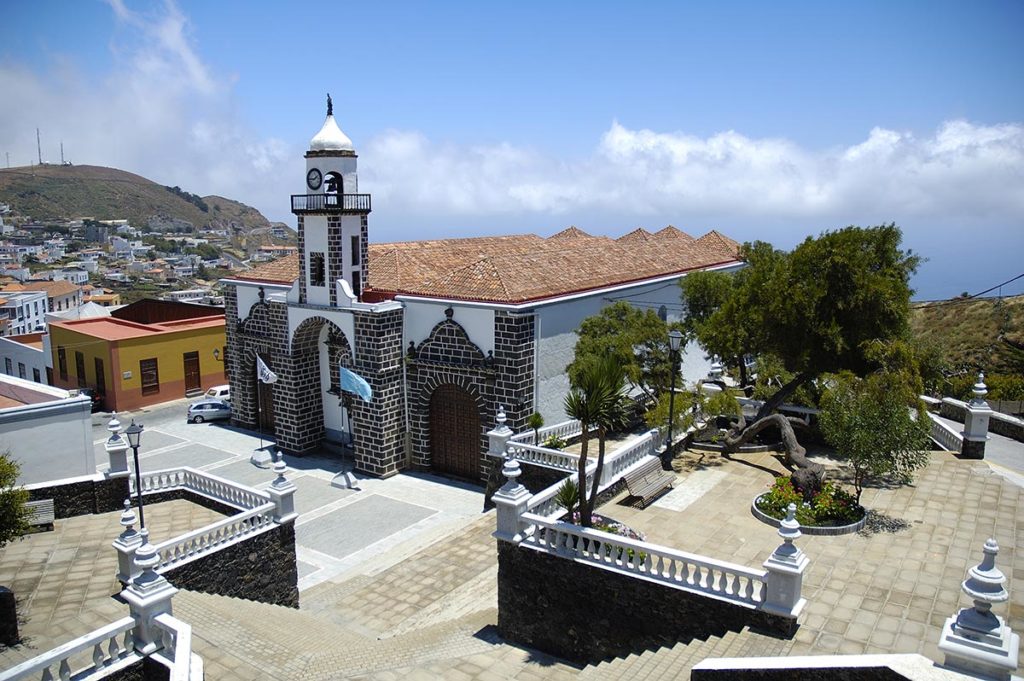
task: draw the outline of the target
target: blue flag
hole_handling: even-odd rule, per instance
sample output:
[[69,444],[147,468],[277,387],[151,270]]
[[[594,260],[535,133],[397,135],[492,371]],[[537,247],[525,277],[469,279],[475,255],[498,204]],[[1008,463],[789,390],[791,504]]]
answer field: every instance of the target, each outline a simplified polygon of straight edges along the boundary
[[342,390],[356,394],[366,402],[371,402],[372,398],[372,388],[361,376],[343,367],[339,367],[340,369],[341,386]]

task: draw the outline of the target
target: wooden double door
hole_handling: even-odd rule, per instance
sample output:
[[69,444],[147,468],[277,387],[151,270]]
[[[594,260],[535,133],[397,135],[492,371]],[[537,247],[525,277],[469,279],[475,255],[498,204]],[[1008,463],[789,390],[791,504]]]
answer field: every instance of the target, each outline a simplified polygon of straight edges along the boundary
[[462,388],[451,384],[442,384],[433,392],[430,402],[430,430],[431,468],[436,472],[477,482],[481,479],[481,422],[478,408],[475,398]]

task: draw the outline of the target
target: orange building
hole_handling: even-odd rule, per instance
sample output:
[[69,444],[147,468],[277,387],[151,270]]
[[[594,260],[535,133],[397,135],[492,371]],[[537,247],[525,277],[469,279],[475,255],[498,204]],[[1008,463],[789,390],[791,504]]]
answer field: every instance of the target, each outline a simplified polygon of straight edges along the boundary
[[50,343],[52,355],[54,385],[66,388],[91,388],[104,397],[103,403],[107,410],[124,411],[200,394],[208,387],[226,382],[224,357],[225,347],[225,322],[222,308],[209,306],[147,299],[116,310],[111,316],[50,323]]

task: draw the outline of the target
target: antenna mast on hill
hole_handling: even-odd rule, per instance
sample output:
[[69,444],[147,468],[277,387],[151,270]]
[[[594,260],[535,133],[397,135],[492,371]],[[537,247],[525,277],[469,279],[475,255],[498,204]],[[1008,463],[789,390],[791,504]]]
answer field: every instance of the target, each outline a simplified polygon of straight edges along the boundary
[[39,165],[42,165],[41,154],[40,132],[37,126],[37,145],[38,161]]
[[65,162],[64,157],[63,143],[62,140],[60,144],[61,156],[61,165],[63,166]]

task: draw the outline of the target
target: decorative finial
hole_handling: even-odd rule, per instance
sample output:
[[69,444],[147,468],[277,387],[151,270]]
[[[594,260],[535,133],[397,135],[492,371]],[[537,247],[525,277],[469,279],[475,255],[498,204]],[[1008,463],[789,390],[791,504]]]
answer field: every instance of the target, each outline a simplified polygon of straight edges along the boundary
[[123,531],[127,534],[133,534],[133,526],[136,521],[136,515],[129,499],[124,499],[124,508],[119,521],[121,525],[126,529]]
[[988,393],[986,384],[984,382],[984,376],[983,372],[979,372],[977,379],[977,383],[973,386],[972,390],[974,397],[972,404],[981,405],[985,404],[985,397]]
[[110,441],[116,441],[120,439],[120,429],[121,425],[119,420],[117,418],[116,412],[112,412],[110,421],[108,423],[107,429],[111,434],[109,438]]
[[772,555],[772,560],[789,564],[797,564],[802,554],[799,548],[793,544],[794,540],[801,537],[800,524],[795,518],[796,508],[795,503],[790,503],[787,509],[787,516],[780,524],[778,535],[783,539],[783,543],[775,549]]
[[327,115],[332,117],[333,113],[333,106],[332,99],[329,93],[327,95]]
[[984,545],[983,550],[984,557],[979,565],[969,568],[967,577],[962,583],[962,589],[965,594],[974,601],[975,609],[983,615],[987,615],[994,603],[1000,603],[1008,600],[1008,593],[1003,586],[1006,581],[1005,575],[995,566],[995,558],[999,551],[998,544],[994,538],[989,538]]
[[505,424],[507,420],[506,414],[503,405],[499,404],[497,409],[496,422],[498,429],[502,428]]
[[283,459],[283,456],[279,456],[277,460],[273,465],[273,469],[277,476],[275,480],[271,483],[275,487],[282,487],[288,484],[285,474],[287,470],[287,466]]
[[444,313],[447,319],[450,320],[452,319],[454,312],[453,308],[450,306],[445,309]]
[[520,485],[516,480],[521,474],[520,464],[515,458],[508,456],[505,460],[502,469],[502,473],[507,480],[501,489],[503,492],[510,493],[519,489]]

